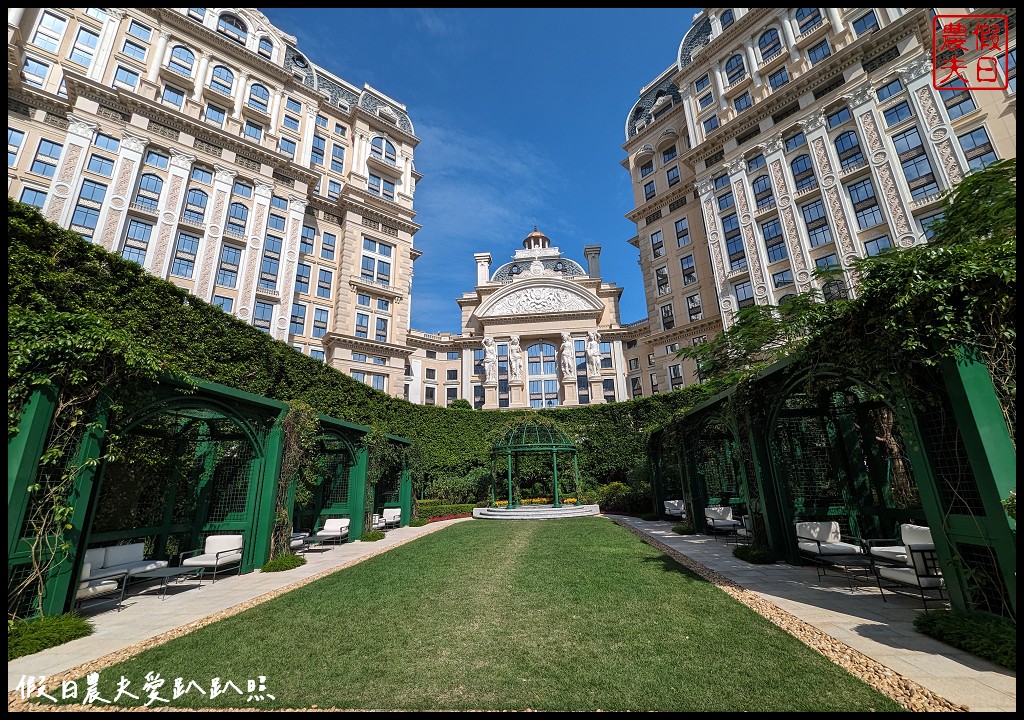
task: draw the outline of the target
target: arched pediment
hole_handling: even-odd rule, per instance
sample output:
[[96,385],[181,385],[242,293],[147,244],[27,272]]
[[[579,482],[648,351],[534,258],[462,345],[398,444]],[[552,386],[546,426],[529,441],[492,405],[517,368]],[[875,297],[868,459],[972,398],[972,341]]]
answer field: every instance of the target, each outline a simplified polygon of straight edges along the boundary
[[603,305],[597,297],[574,283],[548,278],[519,280],[500,290],[482,304],[476,314],[480,317],[498,317],[503,316],[566,313],[592,313],[602,311]]

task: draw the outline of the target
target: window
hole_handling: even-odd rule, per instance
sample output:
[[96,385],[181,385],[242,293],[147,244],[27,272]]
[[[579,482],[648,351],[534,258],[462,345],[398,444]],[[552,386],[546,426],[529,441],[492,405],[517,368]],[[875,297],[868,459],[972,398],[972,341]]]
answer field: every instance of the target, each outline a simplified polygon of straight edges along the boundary
[[714,97],[713,93],[709,91],[698,99],[698,104],[700,112],[714,104]]
[[280,266],[280,257],[282,246],[282,239],[268,233],[265,238],[264,251],[261,263],[261,269],[258,284],[260,288],[271,290],[276,290],[277,286],[278,274]]
[[911,117],[912,113],[908,102],[905,100],[898,104],[885,110],[883,114],[887,126],[893,126]]
[[716,192],[729,186],[729,178],[728,174],[724,173],[714,178],[714,189]]
[[215,90],[227,95],[232,94],[234,75],[228,68],[222,65],[218,65],[213,68],[210,83],[210,87]]
[[701,78],[695,82],[695,90],[699,93],[710,86],[710,74],[706,74]]
[[324,308],[314,308],[314,313],[312,335],[313,338],[323,338],[327,331],[329,315],[329,311]]
[[321,349],[311,348],[309,354],[311,358],[317,360],[321,361],[325,361],[325,352]]
[[8,163],[9,167],[14,167],[17,163],[17,157],[24,140],[25,132],[9,127],[8,132]]
[[922,231],[926,239],[931,239],[934,234],[933,224],[942,218],[944,213],[940,212],[919,219],[919,223]]
[[248,106],[264,113],[268,113],[268,107],[270,94],[266,87],[260,84],[253,84],[250,89],[249,96],[247,102]]
[[297,146],[295,141],[287,137],[281,137],[279,140],[279,148],[281,152],[289,157],[289,158],[294,159]]
[[290,334],[297,335],[303,335],[305,331],[305,322],[307,309],[305,305],[299,304],[293,304],[291,313],[289,329]]
[[372,139],[370,151],[372,156],[381,160],[390,165],[396,165],[396,155],[395,146],[389,141],[379,136]]
[[772,274],[773,286],[777,289],[790,286],[794,283],[792,271],[789,268]]
[[663,266],[655,269],[655,279],[658,296],[669,293],[671,291],[667,267]]
[[645,201],[652,199],[656,195],[655,189],[655,185],[654,181],[650,181],[644,185],[644,193]]
[[831,55],[831,50],[827,38],[813,47],[809,49],[809,58],[812,65],[816,64],[825,58]]
[[448,369],[446,372],[446,380],[451,381],[458,381],[458,369]]
[[40,140],[38,148],[31,167],[31,172],[49,178],[54,176],[56,165],[61,154],[63,146],[44,138]]
[[706,135],[714,130],[719,127],[719,123],[717,115],[713,115],[708,118],[704,120],[702,124]]
[[165,85],[160,99],[165,103],[170,105],[181,110],[185,96],[185,92],[171,85]]
[[132,19],[128,28],[127,33],[145,42],[150,42],[152,33],[151,29]]
[[436,389],[433,387],[425,387],[424,402],[427,405],[434,405],[436,402],[435,397]]
[[1006,67],[1007,71],[1007,90],[1011,93],[1015,93],[1016,89],[1015,75],[1016,61],[1016,48],[1012,48],[1006,55],[1005,62],[1003,57],[998,57],[998,63],[1000,67]]
[[297,266],[295,282],[295,292],[306,293],[309,292],[311,273],[311,266],[300,262]]
[[329,260],[333,260],[335,255],[336,237],[334,234],[325,232],[322,237],[321,244],[321,257]]
[[96,147],[113,152],[118,152],[120,145],[120,141],[115,137],[99,133],[95,137],[93,143]]
[[245,24],[233,15],[225,14],[218,19],[217,28],[218,31],[239,43],[245,45],[247,37],[247,28]]
[[299,120],[293,116],[285,114],[282,120],[282,124],[285,128],[298,133],[300,125]]
[[168,156],[154,150],[148,150],[145,159],[144,164],[162,169],[167,169],[169,160]]
[[755,304],[752,285],[750,281],[744,281],[734,286],[734,290],[738,303],[738,308],[743,308],[751,306]]
[[652,173],[654,169],[654,164],[653,160],[650,160],[641,165],[640,170],[640,177],[642,178],[646,177]]
[[862,230],[875,226],[881,223],[883,219],[873,186],[872,179],[869,177],[861,181],[852,184],[847,188],[856,216],[858,228]]
[[189,8],[188,13],[191,18],[201,23],[202,23],[205,17],[206,8]]
[[809,154],[802,154],[792,162],[791,166],[797,193],[816,186],[816,180],[813,168]]
[[732,191],[730,190],[716,197],[719,211],[723,211],[733,207],[734,205],[734,197]]
[[181,75],[191,78],[195,60],[195,56],[193,52],[183,46],[178,45],[172,49],[168,65],[169,69]]
[[828,129],[833,129],[846,122],[852,119],[851,113],[847,107],[843,107],[827,116]]
[[917,127],[913,127],[894,136],[893,140],[903,172],[913,199],[917,200],[937,194],[939,189],[932,167],[926,153]]
[[732,85],[737,83],[744,78],[746,74],[746,70],[742,55],[738,53],[730,57],[726,62],[725,69],[728,81],[728,85]]
[[764,209],[774,204],[774,195],[768,174],[757,176],[752,183],[752,188],[754,195],[757,209]]
[[778,218],[774,218],[761,224],[761,228],[764,239],[769,264],[787,259],[788,255],[785,245],[780,221]]
[[328,180],[328,192],[327,194],[330,199],[339,199],[341,191],[341,186],[340,182],[333,180]]
[[368,338],[369,319],[369,315],[362,313],[356,313],[355,328],[355,336],[361,338]]
[[330,298],[331,294],[333,279],[333,275],[332,271],[324,269],[320,269],[318,273],[318,281],[316,295],[322,298]]
[[257,301],[255,304],[253,316],[253,325],[259,329],[269,333],[271,328],[271,323],[273,315],[273,306],[265,302]]
[[217,285],[228,288],[235,288],[237,284],[238,273],[241,261],[242,252],[242,248],[227,244],[224,244],[221,251],[216,283]]
[[749,91],[746,91],[741,95],[734,99],[734,106],[737,112],[741,112],[750,107],[752,103]]
[[631,389],[631,397],[636,398],[643,396],[642,385],[642,381],[640,377],[634,377],[630,379]]
[[675,323],[674,318],[673,307],[671,303],[660,307],[660,313],[662,328],[662,330],[669,330],[673,328]]
[[656,394],[659,392],[658,387],[658,383],[659,381],[657,373],[650,373],[649,378],[650,378],[651,392],[652,394]]
[[207,193],[199,189],[193,188],[188,191],[186,198],[186,202],[182,217],[186,220],[195,224],[201,224],[204,220],[206,206],[208,201],[208,197]]
[[781,50],[781,43],[779,33],[775,28],[771,28],[762,34],[758,41],[758,45],[763,63],[775,57]]
[[737,216],[734,212],[722,218],[722,222],[729,258],[731,271],[741,271],[747,269],[747,261],[744,248]]
[[961,145],[971,170],[980,170],[998,159],[984,127],[980,127],[958,136]]
[[227,313],[231,313],[233,309],[233,299],[226,296],[214,295],[212,304]]
[[769,75],[769,85],[773,90],[777,90],[789,82],[790,80],[787,69],[784,67],[779,70]]
[[340,136],[344,137],[347,133],[347,129],[342,125],[340,123],[336,123],[334,129],[334,133]]
[[659,229],[650,235],[650,240],[652,253],[652,257],[656,259],[662,257],[665,253],[662,233]]
[[785,139],[784,143],[786,152],[792,151],[806,144],[806,141],[803,132],[798,132]]
[[248,208],[244,203],[238,202],[233,202],[229,207],[228,220],[226,230],[240,235],[245,233],[248,213]]
[[833,238],[826,217],[823,203],[820,199],[801,206],[801,210],[810,240],[811,247],[818,247],[831,242]]
[[314,135],[313,138],[311,154],[311,163],[317,165],[323,166],[326,149],[326,138],[319,135]]
[[694,256],[691,254],[681,258],[680,262],[683,281],[684,286],[697,282],[697,277],[694,260]]
[[688,227],[688,222],[687,218],[683,218],[675,222],[675,229],[677,241],[677,247],[683,247],[691,243]]
[[[267,58],[271,58],[273,51],[273,43],[267,38],[260,38],[258,45],[258,54]],[[322,358],[322,352],[321,354],[321,360]]]
[[390,285],[391,277],[391,264],[390,259],[393,253],[393,247],[387,244],[364,236],[363,243],[363,250],[366,254],[362,255],[361,279],[366,282],[377,282],[386,285]]
[[67,25],[66,19],[47,10],[43,15],[33,36],[31,43],[52,53],[56,53]]
[[650,353],[647,358],[648,362],[648,366],[654,366],[655,364],[655,355],[654,353]]
[[766,162],[762,153],[758,153],[747,161],[747,172],[752,173],[758,169],[766,166]]
[[853,27],[858,37],[879,27],[874,11],[873,10],[857,19],[853,23]]
[[662,163],[666,164],[674,159],[677,155],[677,149],[675,145],[673,145],[662,151]]
[[868,256],[873,256],[877,255],[885,250],[892,248],[892,244],[888,235],[884,235],[865,242],[865,251]]
[[140,265],[144,265],[148,247],[154,225],[135,219],[130,219],[127,224],[125,239],[121,254],[125,259],[133,261]]
[[733,24],[734,20],[734,12],[730,9],[725,11],[721,14],[720,18],[722,29],[724,30]]
[[394,200],[395,194],[395,185],[393,181],[374,174],[369,174],[368,183],[368,190],[373,193],[381,196],[389,200]]
[[[87,68],[90,67],[97,47],[99,38],[98,34],[86,28],[82,27],[78,31],[75,42],[69,57],[74,62]],[[142,51],[142,55],[135,58],[143,61],[145,55],[145,49],[126,40],[125,45],[126,49],[130,44]]]
[[46,192],[29,187],[25,187],[22,191],[20,202],[42,209],[44,206],[47,195]]
[[796,12],[795,17],[799,27],[799,34],[801,35],[815,29],[822,21],[819,8],[799,8]]
[[331,170],[335,172],[342,173],[344,172],[344,157],[345,151],[344,146],[338,143],[333,143],[332,147]]
[[151,211],[156,211],[159,204],[159,197],[162,190],[163,182],[162,178],[152,173],[145,173],[140,178],[139,187],[134,200],[135,204]]
[[834,254],[829,254],[829,255],[815,259],[815,264],[817,268],[824,270],[840,268],[837,256]]
[[110,159],[93,153],[90,157],[87,167],[88,171],[107,177],[112,177],[114,162]]
[[38,88],[44,88],[50,68],[49,64],[26,56],[23,67],[23,78],[28,84]]
[[180,230],[175,247],[175,251],[170,274],[176,276],[190,279],[192,277],[198,246],[200,241],[199,237]]
[[901,80],[897,78],[878,89],[876,93],[879,103],[883,102],[903,91],[903,86]]
[[843,133],[836,137],[835,142],[836,150],[840,161],[841,169],[845,170],[864,161],[863,155],[857,134],[852,130]]
[[974,101],[963,80],[959,77],[944,85],[939,89],[939,93],[947,110],[950,120],[954,120],[976,109]]
[[219,126],[223,125],[226,115],[226,110],[213,104],[208,104],[204,116],[205,120]]

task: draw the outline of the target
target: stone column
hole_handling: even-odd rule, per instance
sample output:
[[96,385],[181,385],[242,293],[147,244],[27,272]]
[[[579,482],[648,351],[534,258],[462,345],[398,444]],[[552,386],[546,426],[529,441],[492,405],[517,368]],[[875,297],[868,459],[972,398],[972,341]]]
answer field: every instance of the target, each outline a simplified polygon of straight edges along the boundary
[[[308,201],[305,197],[289,196],[289,220],[279,263],[278,288],[282,312],[277,322],[277,328],[271,332],[272,336],[283,341],[287,341],[291,305],[294,299],[295,280],[301,233]],[[338,325],[336,312],[333,307],[329,307],[329,317],[328,332],[333,332]],[[307,319],[311,330],[314,316],[314,306],[310,305]],[[315,285],[317,278],[314,274],[311,278],[311,290]]]
[[805,292],[811,288],[812,267],[809,260],[809,240],[802,222],[796,221],[792,198],[795,189],[790,179],[790,170],[784,156],[784,144],[780,134],[776,136],[761,146],[772,183],[787,250],[794,273],[794,278],[798,292]]
[[[723,233],[715,201],[713,180],[709,178],[696,182],[696,187],[703,209],[703,217],[712,264],[716,297],[723,298],[727,295],[726,269],[722,244],[723,240]],[[723,327],[727,328],[730,323],[730,317],[724,312],[722,316]],[[653,317],[651,323],[659,323],[659,317]]]
[[153,53],[149,60],[150,64],[149,70],[147,76],[147,80],[155,83],[158,77],[160,69],[164,62],[164,58],[166,50],[170,37],[170,33],[166,31],[159,31],[158,38]]
[[477,276],[476,283],[478,287],[485,284],[489,281],[489,268],[492,258],[489,253],[477,253],[473,255],[477,266]]
[[197,156],[182,153],[172,148],[167,181],[160,205],[160,220],[156,230],[155,252],[151,262],[147,253],[147,269],[162,278],[167,278],[176,239],[175,232],[188,186],[192,166]]
[[212,210],[208,209],[205,218],[205,231],[197,249],[195,267],[194,294],[207,301],[211,301],[217,262],[220,253],[223,231],[227,221],[227,212],[234,181],[237,174],[234,170],[220,165],[215,165],[214,181],[212,192]]
[[245,322],[251,322],[261,259],[260,249],[264,241],[271,197],[273,193],[274,185],[256,180],[254,193],[255,201],[254,213],[255,217],[249,227],[250,233],[239,273],[242,284],[237,294],[236,315]]
[[[762,252],[752,225],[753,217],[747,197],[746,163],[741,157],[725,165],[730,176],[736,211],[747,261],[749,275],[754,292],[754,299],[757,304],[770,304],[769,292],[766,281],[766,259]],[[734,294],[730,286],[729,291],[730,299]],[[738,309],[738,303],[733,309]]]
[[201,103],[203,88],[206,83],[206,74],[211,58],[211,53],[202,53],[196,73],[195,80],[195,86],[192,98],[193,102]]
[[51,191],[45,206],[45,218],[64,227],[69,227],[74,210],[74,201],[69,202],[79,179],[98,126],[94,123],[69,113],[68,118],[69,124],[62,151],[52,180]]
[[150,138],[124,132],[112,177],[114,181],[108,189],[104,206],[98,219],[96,235],[93,240],[110,252],[118,253],[126,216],[126,209],[131,201],[142,163],[142,157]]

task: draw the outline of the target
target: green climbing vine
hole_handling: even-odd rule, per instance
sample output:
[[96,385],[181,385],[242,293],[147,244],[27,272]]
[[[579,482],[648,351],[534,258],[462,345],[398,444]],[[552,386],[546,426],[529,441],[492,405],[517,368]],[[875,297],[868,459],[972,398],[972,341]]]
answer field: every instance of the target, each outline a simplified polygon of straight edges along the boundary
[[275,524],[272,536],[271,559],[291,553],[292,520],[288,508],[288,498],[291,486],[295,484],[294,502],[298,507],[307,504],[312,496],[318,474],[317,469],[317,440],[321,427],[317,412],[305,401],[292,401],[282,422],[283,444],[281,466],[278,481],[278,490],[275,511]]

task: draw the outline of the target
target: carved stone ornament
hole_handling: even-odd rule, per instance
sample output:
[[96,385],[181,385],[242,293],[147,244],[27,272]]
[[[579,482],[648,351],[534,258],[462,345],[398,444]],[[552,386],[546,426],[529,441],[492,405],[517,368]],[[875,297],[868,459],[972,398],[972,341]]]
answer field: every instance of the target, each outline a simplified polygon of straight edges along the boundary
[[531,287],[511,292],[500,299],[483,313],[484,316],[520,315],[542,313],[589,310],[594,310],[593,306],[585,301],[581,296],[560,288],[542,287]]
[[869,101],[873,98],[873,88],[869,82],[855,89],[849,94],[842,96],[852,107],[861,105]]
[[237,172],[229,168],[215,164],[215,176],[218,181],[229,183],[233,183],[234,178],[237,176]]
[[931,72],[932,68],[932,64],[930,58],[920,57],[895,70],[901,77],[906,85],[920,77]]
[[196,159],[196,156],[180,152],[170,148],[171,157],[170,164],[174,167],[182,168],[189,171]]
[[274,185],[256,179],[255,184],[255,193],[257,197],[264,198],[270,198],[273,193]]
[[823,109],[817,111],[799,123],[803,126],[805,133],[813,132],[825,126],[827,121]]
[[763,146],[763,151],[765,155],[769,155],[781,152],[784,146],[781,134],[766,141]]
[[712,179],[705,179],[703,180],[698,180],[695,184],[697,191],[699,195],[703,195],[708,194],[712,192],[714,187]]
[[741,158],[729,162],[724,165],[730,175],[731,176],[744,174],[746,170],[746,162]]
[[67,118],[69,123],[68,128],[68,133],[80,137],[84,138],[91,142],[94,133],[98,125],[73,115],[69,114]]
[[134,135],[127,132],[122,132],[122,146],[130,150],[141,153],[149,142],[149,138]]

